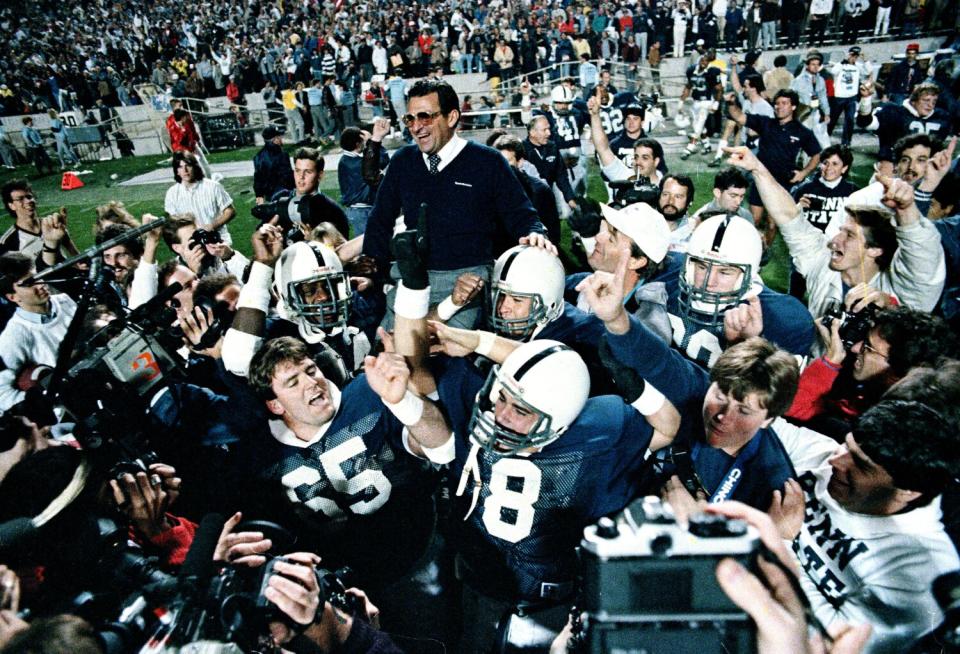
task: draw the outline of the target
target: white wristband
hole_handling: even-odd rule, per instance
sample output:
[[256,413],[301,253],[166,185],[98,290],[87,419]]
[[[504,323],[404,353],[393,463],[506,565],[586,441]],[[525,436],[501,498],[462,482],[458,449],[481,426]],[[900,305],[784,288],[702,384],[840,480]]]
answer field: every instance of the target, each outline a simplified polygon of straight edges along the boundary
[[647,382],[644,390],[640,397],[630,404],[639,412],[646,417],[652,415],[662,408],[665,402],[665,397],[651,384]]
[[446,322],[462,308],[454,303],[451,295],[444,299],[437,307],[437,313],[440,320]]
[[429,309],[430,287],[420,290],[407,289],[401,281],[398,285],[394,301],[394,311],[397,315],[409,319],[414,320],[425,318]]
[[237,303],[237,309],[246,308],[258,310],[267,313],[270,305],[270,288],[273,278],[273,268],[255,260],[251,265],[249,276],[247,282],[241,289]]
[[489,357],[495,343],[496,336],[494,333],[485,331],[477,331],[479,341],[473,352],[485,357]]
[[417,424],[420,420],[423,414],[424,408],[424,403],[422,399],[414,394],[408,389],[405,393],[404,397],[397,403],[393,403],[383,400],[383,404],[390,410],[403,425],[410,426]]

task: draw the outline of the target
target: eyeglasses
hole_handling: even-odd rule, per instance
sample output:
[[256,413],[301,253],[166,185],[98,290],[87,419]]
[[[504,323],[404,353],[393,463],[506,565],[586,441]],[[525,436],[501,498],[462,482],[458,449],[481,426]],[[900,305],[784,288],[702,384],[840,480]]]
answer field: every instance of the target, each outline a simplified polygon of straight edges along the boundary
[[32,194],[26,194],[19,197],[11,197],[11,202],[13,203],[29,201],[35,200],[36,196]]
[[442,114],[442,111],[430,112],[432,113],[424,112],[420,112],[416,114],[407,114],[402,117],[403,123],[408,127],[412,126],[415,122],[419,122],[424,126],[428,127],[432,125],[436,118]]
[[887,361],[888,355],[883,354],[865,340],[862,343],[862,348],[865,352],[869,352],[875,354],[880,357]]

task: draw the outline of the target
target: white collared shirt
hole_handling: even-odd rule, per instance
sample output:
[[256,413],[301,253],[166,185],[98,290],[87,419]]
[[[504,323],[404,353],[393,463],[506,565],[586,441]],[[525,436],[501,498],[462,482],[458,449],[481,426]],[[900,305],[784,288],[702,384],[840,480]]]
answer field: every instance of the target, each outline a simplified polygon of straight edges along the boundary
[[[440,156],[441,160],[438,166],[438,170],[441,171],[456,158],[466,145],[467,141],[455,133],[450,140],[436,153]],[[429,155],[421,153],[424,162],[429,170]]]

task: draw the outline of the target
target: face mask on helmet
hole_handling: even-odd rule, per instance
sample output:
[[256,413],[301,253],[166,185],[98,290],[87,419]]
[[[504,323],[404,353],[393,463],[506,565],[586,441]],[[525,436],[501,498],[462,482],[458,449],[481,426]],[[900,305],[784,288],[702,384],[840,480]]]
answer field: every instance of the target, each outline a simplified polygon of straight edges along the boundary
[[750,293],[758,293],[762,286],[758,276],[763,245],[753,225],[734,214],[711,217],[704,221],[694,232],[689,243],[684,269],[680,277],[680,314],[684,320],[707,327],[714,327],[722,324],[724,311],[738,304]]
[[348,275],[342,271],[342,265],[334,252],[327,246],[316,243],[299,242],[292,245],[284,251],[276,267],[276,287],[281,296],[283,308],[287,318],[301,322],[302,326],[310,329],[328,330],[345,326],[348,320],[352,291]]
[[522,345],[513,352],[502,365],[494,367],[477,396],[468,430],[474,442],[488,452],[505,455],[511,455],[532,448],[542,448],[556,440],[574,422],[586,403],[589,392],[589,376],[586,365],[576,352],[559,342],[547,340],[538,340]]
[[[516,340],[528,340],[538,329],[560,316],[563,311],[563,297],[565,281],[565,272],[559,258],[542,249],[523,245],[509,249],[499,257],[495,264],[492,279],[488,313],[491,329],[500,336]],[[517,315],[524,312],[522,304],[528,305],[524,316]]]
[[574,100],[573,94],[571,90],[561,85],[553,88],[551,92],[551,102],[554,112],[558,115],[565,115],[569,114],[571,106]]

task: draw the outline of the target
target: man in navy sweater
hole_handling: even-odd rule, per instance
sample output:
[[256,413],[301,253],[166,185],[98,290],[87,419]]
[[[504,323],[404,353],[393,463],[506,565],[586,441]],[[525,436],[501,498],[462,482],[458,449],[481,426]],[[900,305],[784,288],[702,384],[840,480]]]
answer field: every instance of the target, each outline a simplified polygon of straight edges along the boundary
[[[381,274],[385,276],[392,258],[389,247],[396,218],[403,214],[407,229],[415,229],[422,204],[426,205],[428,250],[426,260],[430,278],[431,304],[437,304],[452,293],[458,275],[472,271],[488,282],[493,259],[499,254],[494,247],[496,234],[505,233],[511,240],[557,251],[550,242],[533,206],[503,157],[494,149],[464,140],[454,133],[460,117],[458,96],[446,82],[423,79],[412,86],[409,93],[408,112],[402,119],[416,142],[397,151],[393,157],[382,182],[365,233],[363,253],[374,258]],[[478,309],[460,311],[452,321],[458,327],[473,328],[480,317]],[[392,326],[392,313],[388,313],[384,321],[385,328]]]

